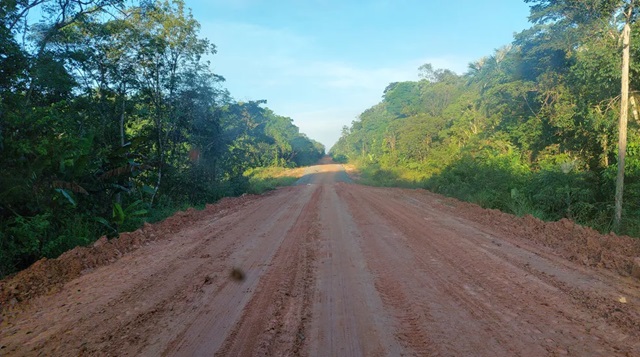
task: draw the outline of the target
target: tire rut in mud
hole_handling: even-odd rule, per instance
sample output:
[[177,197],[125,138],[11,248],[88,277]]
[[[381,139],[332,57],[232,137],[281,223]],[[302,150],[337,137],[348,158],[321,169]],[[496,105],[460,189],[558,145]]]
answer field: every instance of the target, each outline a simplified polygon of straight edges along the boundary
[[241,318],[235,325],[216,356],[239,355],[303,355],[306,336],[306,327],[311,318],[311,297],[314,284],[315,258],[315,242],[318,236],[318,224],[317,209],[319,197],[322,193],[322,185],[314,191],[309,201],[301,211],[294,224],[289,230],[271,262],[271,267],[261,279],[252,298],[247,304]]
[[[257,198],[232,199],[201,212],[182,212],[162,223],[145,228],[149,240],[132,242],[142,246],[106,259],[103,265],[77,265],[83,272],[71,280],[52,282],[58,290],[25,299],[0,327],[0,355],[304,355],[408,355],[431,356],[456,355],[511,356],[548,355],[640,356],[640,283],[624,276],[636,244],[620,237],[611,240],[563,222],[527,225],[529,220],[510,217],[419,190],[366,187],[335,182],[339,169],[330,165],[319,169],[308,185],[285,188]],[[239,283],[228,276],[233,267],[243,268],[246,279]],[[21,275],[47,277],[38,270]],[[588,243],[574,254],[571,245]],[[90,259],[100,246],[84,251]],[[609,270],[595,269],[592,264],[601,264]],[[611,257],[604,253],[613,244]]]
[[[338,192],[350,203],[351,211],[369,239],[366,245],[371,270],[378,273],[377,285],[388,308],[398,311],[413,309],[435,315],[433,320],[426,315],[420,319],[432,342],[442,350],[438,352],[418,350],[414,339],[419,329],[404,321],[404,317],[400,314],[398,330],[401,339],[418,353],[439,354],[519,355],[523,350],[543,354],[560,354],[571,352],[580,355],[595,353],[606,355],[631,355],[638,351],[638,346],[621,344],[613,341],[631,338],[637,334],[611,320],[620,329],[603,329],[601,319],[575,298],[575,294],[551,284],[539,274],[531,274],[520,260],[530,259],[545,268],[577,274],[562,264],[539,256],[533,251],[520,250],[521,256],[495,254],[507,241],[487,237],[466,224],[439,212],[435,215],[426,208],[412,209],[404,195],[380,189],[365,189],[360,187],[338,188]],[[387,251],[387,265],[381,265],[379,255]],[[620,314],[634,315],[629,305],[626,312],[618,310]]]

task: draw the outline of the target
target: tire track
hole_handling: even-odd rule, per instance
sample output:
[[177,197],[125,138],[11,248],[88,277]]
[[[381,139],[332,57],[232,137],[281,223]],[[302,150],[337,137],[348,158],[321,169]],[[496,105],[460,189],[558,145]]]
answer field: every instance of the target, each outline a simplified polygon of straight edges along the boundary
[[407,353],[394,336],[394,331],[390,329],[392,316],[385,310],[381,297],[375,287],[373,273],[368,270],[359,243],[362,235],[343,201],[338,198],[335,184],[326,185],[321,199],[320,216],[322,227],[320,234],[320,246],[318,252],[318,261],[316,290],[313,305],[313,319],[310,329],[309,355],[314,356],[401,356]]
[[[139,241],[140,247],[103,266],[87,272],[47,295],[35,298],[0,322],[0,356],[62,355],[123,356],[130,355],[163,356],[345,356],[352,355],[375,356],[640,356],[640,296],[636,282],[573,263],[554,254],[553,250],[486,224],[471,221],[472,216],[457,213],[442,197],[418,191],[335,184],[344,175],[339,165],[316,166],[298,187],[285,188],[251,200],[232,199],[199,214],[180,213],[152,229],[147,241]],[[244,270],[246,279],[240,283],[229,278],[232,267]]]
[[246,306],[242,316],[226,339],[222,347],[215,355],[219,356],[255,356],[300,355],[305,338],[306,325],[310,318],[310,297],[314,279],[314,263],[313,244],[318,235],[317,219],[317,209],[322,192],[321,188],[311,188],[313,194],[300,212],[294,223],[288,231],[273,259],[271,268],[261,279],[253,296]]
[[411,262],[404,273],[414,272],[415,284],[405,284],[402,290],[412,292],[414,299],[429,300],[428,307],[436,322],[425,321],[426,328],[445,355],[473,354],[506,356],[519,355],[524,351],[535,354],[551,354],[576,353],[580,355],[625,355],[638,347],[631,346],[620,349],[615,341],[625,334],[613,329],[588,331],[574,326],[596,326],[600,324],[599,319],[575,304],[568,295],[476,244],[474,232],[468,227],[459,227],[441,213],[436,216],[407,204],[396,192],[358,187],[349,187],[344,193],[351,202],[353,211],[362,210],[360,216],[365,227],[375,226],[371,232],[387,232],[380,237],[396,247],[399,255]]

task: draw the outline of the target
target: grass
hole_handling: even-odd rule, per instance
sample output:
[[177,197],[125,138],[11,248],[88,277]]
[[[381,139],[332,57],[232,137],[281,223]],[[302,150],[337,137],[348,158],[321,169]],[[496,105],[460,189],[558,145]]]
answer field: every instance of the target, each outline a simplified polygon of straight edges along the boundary
[[249,184],[248,193],[253,194],[260,194],[280,187],[293,185],[296,181],[304,175],[305,168],[294,168],[294,169],[279,167],[268,167],[266,168],[258,168],[249,170],[243,175],[249,179]]
[[[432,176],[430,180],[428,175],[412,169],[400,167],[382,167],[376,164],[365,164],[357,162],[348,165],[356,175],[352,175],[357,183],[371,186],[411,188],[422,188],[467,202],[475,203],[483,207],[497,209],[519,216],[531,215],[545,221],[555,221],[563,217],[563,210],[553,209],[553,205],[544,203],[552,199],[556,200],[563,198],[553,194],[559,189],[569,187],[578,193],[588,188],[588,184],[580,181],[568,182],[544,181],[543,187],[552,190],[544,196],[544,190],[529,187],[532,183],[526,180],[522,182],[498,170],[487,170],[483,171],[479,168],[465,171],[458,175],[454,171]],[[571,203],[574,213],[569,218],[579,224],[588,226],[603,233],[610,232],[612,227],[612,212],[607,202],[594,202],[577,198]],[[634,206],[627,199],[622,228],[618,233],[640,238],[640,207]],[[520,192],[516,187],[528,188],[529,193]],[[583,206],[591,209],[584,212],[575,209]],[[566,179],[565,175],[560,175]]]
[[356,165],[346,165],[347,171],[354,179],[358,183],[370,186],[389,187],[416,188],[423,188],[423,183],[425,179],[425,175],[409,169],[399,167],[391,168],[382,168],[378,165]]

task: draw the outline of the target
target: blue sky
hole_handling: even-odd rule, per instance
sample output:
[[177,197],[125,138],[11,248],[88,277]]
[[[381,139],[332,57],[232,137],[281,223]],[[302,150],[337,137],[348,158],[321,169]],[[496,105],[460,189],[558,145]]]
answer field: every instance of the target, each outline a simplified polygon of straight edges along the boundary
[[339,138],[342,127],[351,123],[361,112],[379,102],[384,88],[392,81],[418,80],[418,66],[429,62],[436,68],[447,68],[461,74],[465,72],[468,64],[511,42],[514,34],[529,27],[527,19],[529,8],[522,0],[460,0],[456,1],[426,0],[184,0],[202,26],[201,36],[210,39],[218,48],[218,53],[210,59],[213,71],[227,79],[224,85],[236,100],[268,100],[267,106],[280,115],[291,117],[299,128],[310,137],[323,143],[329,149]]

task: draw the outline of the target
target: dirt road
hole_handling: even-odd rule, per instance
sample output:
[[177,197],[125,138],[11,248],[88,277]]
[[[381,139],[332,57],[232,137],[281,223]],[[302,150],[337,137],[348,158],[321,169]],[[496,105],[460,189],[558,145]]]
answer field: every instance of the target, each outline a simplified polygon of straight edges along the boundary
[[[0,355],[113,356],[478,356],[640,356],[640,280],[627,276],[628,261],[611,253],[594,255],[595,233],[565,222],[548,229],[543,223],[509,218],[419,190],[373,188],[351,184],[339,164],[311,167],[298,186],[280,189],[265,195],[226,200],[199,212],[189,211],[111,242],[100,241],[94,248],[76,250],[60,258],[65,264],[46,261],[1,284],[4,299],[0,335]],[[639,245],[631,239],[611,237],[607,252],[640,253]],[[567,243],[562,224],[585,239],[589,252]],[[244,274],[230,275],[233,268],[241,269]]]

